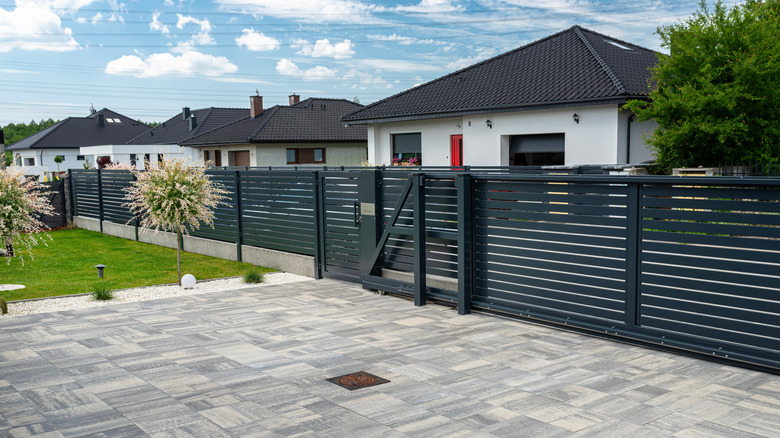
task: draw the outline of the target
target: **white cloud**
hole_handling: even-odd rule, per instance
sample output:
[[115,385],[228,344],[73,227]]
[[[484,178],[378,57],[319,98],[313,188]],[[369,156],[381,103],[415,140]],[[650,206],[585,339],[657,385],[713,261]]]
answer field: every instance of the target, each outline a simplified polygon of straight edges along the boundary
[[468,57],[457,59],[445,64],[445,68],[448,70],[455,71],[485,60],[495,55],[497,50],[490,48],[484,49],[479,49],[475,55]]
[[437,41],[433,39],[422,39],[411,37],[398,35],[394,33],[391,35],[371,34],[365,35],[368,39],[376,41],[384,41],[397,42],[402,45],[420,44],[425,45],[445,45],[449,43]]
[[263,33],[257,32],[252,28],[248,29],[243,29],[243,34],[235,39],[236,42],[239,47],[246,46],[251,51],[268,51],[278,49],[281,45],[280,41],[272,37],[266,36]]
[[128,75],[142,78],[166,76],[210,76],[217,77],[238,71],[238,67],[224,57],[205,54],[195,51],[189,51],[177,56],[169,53],[161,53],[153,54],[143,59],[139,56],[131,55],[125,55],[108,63],[105,70],[106,74],[119,75]]
[[71,28],[64,28],[58,15],[47,4],[38,4],[31,2],[18,2],[14,10],[7,10],[0,8],[0,53],[8,52],[16,48],[26,50],[67,51],[78,49],[79,43],[74,39]]
[[170,30],[168,26],[159,21],[159,17],[161,16],[161,12],[154,12],[152,16],[152,20],[149,24],[150,29],[154,31],[160,31],[162,35],[170,35]]
[[305,40],[299,39],[295,41],[294,46],[300,46],[301,50],[296,54],[299,54],[316,58],[323,57],[330,57],[336,59],[346,59],[351,57],[356,53],[351,48],[355,46],[349,39],[331,44],[328,39],[321,39],[316,41],[313,45]]
[[332,69],[322,66],[317,66],[306,70],[302,70],[293,62],[287,59],[281,59],[276,66],[276,71],[280,74],[286,76],[294,76],[299,77],[305,80],[322,80],[335,78],[338,74],[337,70]]
[[377,12],[387,11],[386,7],[353,0],[290,0],[286,1],[274,0],[217,0],[218,4],[229,10],[252,14],[258,16],[268,16],[279,17],[313,23],[332,22],[379,23],[385,21],[372,16]]
[[182,29],[188,24],[195,24],[200,26],[201,32],[210,32],[212,28],[210,23],[207,19],[199,20],[191,16],[184,16],[180,14],[176,14],[178,18],[176,26],[178,29]]
[[401,12],[426,13],[446,13],[466,10],[463,6],[452,4],[457,2],[457,0],[421,0],[419,4],[411,6],[398,6],[392,9]]
[[74,20],[78,23],[83,24],[87,22],[87,19],[84,17],[79,17]]
[[100,21],[103,17],[102,13],[98,12],[98,13],[94,15],[91,19],[91,22],[93,25]]

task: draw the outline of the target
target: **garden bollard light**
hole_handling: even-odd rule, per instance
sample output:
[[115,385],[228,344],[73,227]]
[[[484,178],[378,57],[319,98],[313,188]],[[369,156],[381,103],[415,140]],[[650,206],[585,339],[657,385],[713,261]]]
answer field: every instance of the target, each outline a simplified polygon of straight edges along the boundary
[[98,278],[103,278],[103,273],[104,269],[106,266],[102,264],[95,265],[95,266],[98,270]]

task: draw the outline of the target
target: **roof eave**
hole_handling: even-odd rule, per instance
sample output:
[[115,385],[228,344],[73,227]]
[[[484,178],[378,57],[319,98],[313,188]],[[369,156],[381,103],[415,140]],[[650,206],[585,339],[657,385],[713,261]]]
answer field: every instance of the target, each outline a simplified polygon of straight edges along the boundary
[[482,114],[546,109],[604,104],[621,104],[632,99],[647,99],[647,95],[621,95],[619,96],[601,97],[597,98],[548,102],[515,104],[447,110],[421,113],[412,113],[388,116],[380,116],[363,118],[347,119],[342,118],[342,122],[348,125],[357,125],[419,120],[465,116]]

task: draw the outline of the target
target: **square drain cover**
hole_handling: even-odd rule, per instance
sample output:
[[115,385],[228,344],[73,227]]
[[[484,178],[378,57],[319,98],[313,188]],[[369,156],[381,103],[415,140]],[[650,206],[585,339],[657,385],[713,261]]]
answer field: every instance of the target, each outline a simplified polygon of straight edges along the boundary
[[326,379],[326,380],[349,390],[354,390],[390,382],[389,380],[367,373],[363,371],[357,372],[337,377]]

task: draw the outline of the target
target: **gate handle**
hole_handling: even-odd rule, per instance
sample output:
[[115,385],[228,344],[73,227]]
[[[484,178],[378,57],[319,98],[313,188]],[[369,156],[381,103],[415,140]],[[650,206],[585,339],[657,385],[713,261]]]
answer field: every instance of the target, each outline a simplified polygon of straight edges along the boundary
[[360,223],[360,205],[358,201],[354,201],[354,227],[358,227]]

